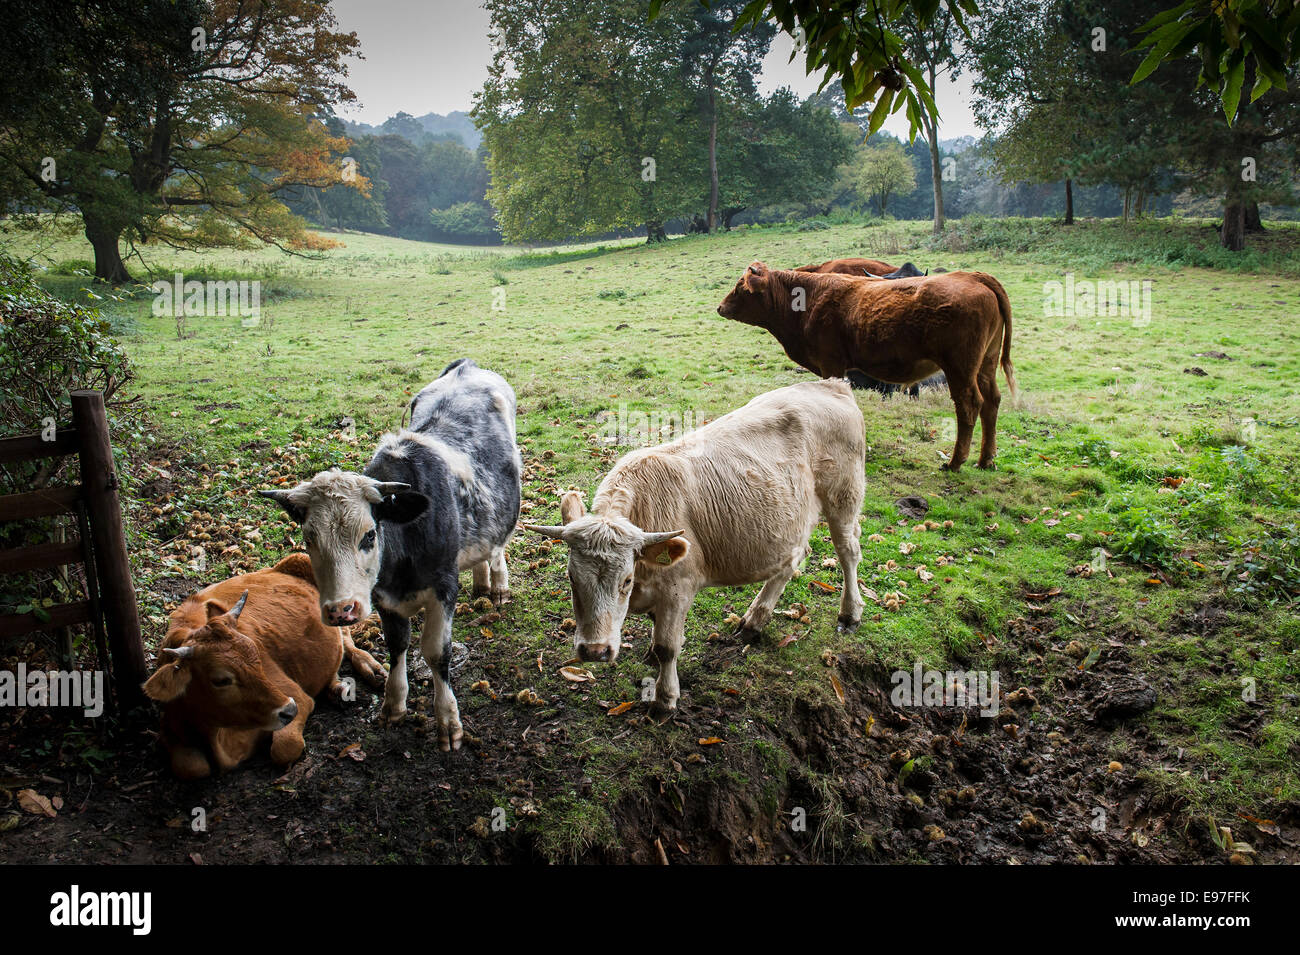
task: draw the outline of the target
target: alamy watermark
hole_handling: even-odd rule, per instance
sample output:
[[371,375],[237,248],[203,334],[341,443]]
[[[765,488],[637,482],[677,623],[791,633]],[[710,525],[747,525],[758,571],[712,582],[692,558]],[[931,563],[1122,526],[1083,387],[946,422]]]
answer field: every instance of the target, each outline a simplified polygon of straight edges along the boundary
[[601,444],[606,446],[645,447],[676,440],[705,423],[705,419],[698,411],[691,409],[653,409],[649,411],[629,410],[626,403],[620,403],[617,414],[608,413],[598,433]]
[[66,707],[81,708],[85,716],[95,718],[103,714],[105,699],[103,671],[28,670],[24,663],[19,663],[16,671],[0,670],[0,707]]
[[1150,324],[1152,311],[1152,280],[1104,281],[1076,280],[1073,272],[1066,274],[1064,282],[1053,280],[1043,284],[1043,313],[1045,317],[1126,317],[1131,319],[1133,327],[1143,327]]
[[925,669],[919,659],[912,670],[899,670],[891,673],[891,681],[894,685],[890,699],[895,707],[958,707],[979,706],[980,716],[995,717],[999,713],[1000,688],[1000,673],[995,670],[945,671]]
[[236,316],[241,318],[243,326],[252,327],[259,323],[261,312],[261,280],[185,281],[183,273],[177,272],[172,280],[157,280],[150,286],[156,294],[151,313],[156,317],[207,316]]

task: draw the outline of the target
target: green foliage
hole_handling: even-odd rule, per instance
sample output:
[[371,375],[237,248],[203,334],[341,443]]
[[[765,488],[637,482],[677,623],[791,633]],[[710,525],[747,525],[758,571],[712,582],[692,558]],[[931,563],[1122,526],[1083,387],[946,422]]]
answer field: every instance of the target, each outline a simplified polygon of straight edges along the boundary
[[461,241],[474,240],[485,242],[497,237],[496,225],[491,208],[486,203],[479,201],[458,202],[444,209],[435,209],[430,212],[429,218],[434,230],[438,235]]
[[1108,539],[1111,549],[1115,555],[1143,566],[1167,569],[1174,567],[1181,545],[1175,530],[1161,512],[1142,504],[1133,504],[1125,500],[1120,503],[1121,509],[1116,516],[1117,529],[1114,536]]
[[907,195],[916,189],[916,180],[913,165],[901,144],[891,142],[863,149],[856,161],[857,183],[860,193],[878,201],[880,215],[886,215],[889,198],[895,195]]
[[69,390],[96,389],[104,392],[108,401],[132,376],[126,354],[109,333],[108,325],[95,307],[67,303],[54,298],[37,283],[28,265],[0,252],[0,436],[40,432],[43,420],[52,417],[61,426],[69,421]]

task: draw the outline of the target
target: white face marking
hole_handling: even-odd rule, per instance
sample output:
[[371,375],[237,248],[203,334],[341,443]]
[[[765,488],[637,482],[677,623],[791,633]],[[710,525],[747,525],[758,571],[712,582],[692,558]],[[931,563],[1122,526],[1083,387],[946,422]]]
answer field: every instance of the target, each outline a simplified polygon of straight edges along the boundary
[[377,526],[370,507],[381,498],[372,479],[357,474],[333,471],[323,473],[295,489],[291,496],[292,502],[305,511],[302,531],[320,597],[323,621],[331,625],[327,608],[354,603],[360,607],[356,617],[363,620],[371,611],[370,593],[378,578],[380,563],[380,546]]
[[621,646],[621,632],[634,584],[635,564],[645,536],[642,531],[623,518],[608,519],[587,515],[567,525],[564,537],[570,548],[568,569],[573,597],[575,628],[574,647],[609,647],[609,661],[615,660]]

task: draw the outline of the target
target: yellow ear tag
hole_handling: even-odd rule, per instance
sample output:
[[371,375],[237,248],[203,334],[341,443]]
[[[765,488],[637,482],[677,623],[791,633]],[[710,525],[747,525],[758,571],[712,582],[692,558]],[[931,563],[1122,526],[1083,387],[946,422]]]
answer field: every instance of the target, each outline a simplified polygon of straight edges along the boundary
[[656,559],[659,564],[665,565],[669,565],[672,561],[667,549],[661,551]]

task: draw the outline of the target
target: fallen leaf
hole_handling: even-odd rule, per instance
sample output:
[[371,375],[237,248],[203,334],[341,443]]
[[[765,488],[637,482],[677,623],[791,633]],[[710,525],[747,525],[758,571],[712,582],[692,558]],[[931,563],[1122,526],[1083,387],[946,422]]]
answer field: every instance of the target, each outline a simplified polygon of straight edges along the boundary
[[50,800],[31,789],[24,789],[17,792],[18,807],[31,814],[40,814],[52,818],[56,817],[57,813]]
[[811,585],[825,592],[830,593],[836,592],[837,588],[818,580],[811,581]]
[[798,640],[800,634],[792,633],[781,639],[778,644],[778,648],[782,648]]
[[595,681],[596,677],[592,672],[586,669],[574,666],[565,666],[560,668],[559,672],[562,677],[568,681],[578,683]]
[[709,746],[719,744],[725,741],[721,738],[715,736],[713,737],[705,737],[698,740],[699,745],[704,746]]
[[835,673],[829,674],[832,686],[838,699],[841,704],[845,704],[845,693],[841,682]]
[[337,755],[341,757],[347,756],[349,758],[359,762],[366,760],[366,754],[361,748],[360,742],[354,742],[344,747]]
[[630,701],[628,702],[620,703],[607,711],[607,715],[616,716],[625,712],[635,705],[635,701]]

